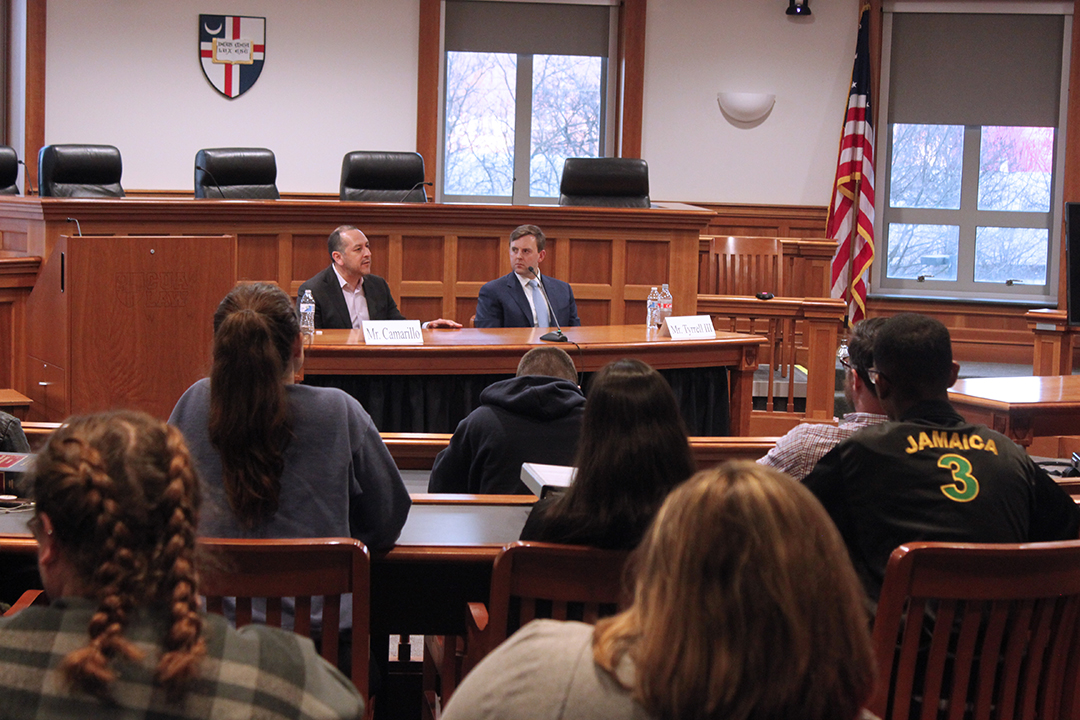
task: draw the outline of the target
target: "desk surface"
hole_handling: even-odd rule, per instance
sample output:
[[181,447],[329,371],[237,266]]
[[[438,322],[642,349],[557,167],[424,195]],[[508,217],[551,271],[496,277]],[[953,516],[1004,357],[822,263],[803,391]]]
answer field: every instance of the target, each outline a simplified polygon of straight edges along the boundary
[[1080,376],[1069,375],[1065,376],[1043,376],[988,378],[972,378],[959,380],[949,392],[952,401],[992,408],[1005,409],[1015,406],[1041,407],[1045,409],[1072,409],[1080,407]]
[[959,413],[971,422],[984,424],[1006,435],[1022,446],[1029,446],[1035,437],[1080,434],[1080,375],[993,378],[972,378],[958,381],[949,392],[949,398]]
[[715,340],[673,340],[648,333],[643,325],[609,325],[566,328],[565,332],[571,343],[546,343],[538,338],[548,331],[534,328],[472,328],[423,330],[424,345],[384,346],[365,344],[359,330],[320,330],[305,349],[305,373],[314,375],[333,374],[513,374],[523,354],[535,346],[555,344],[572,354],[581,371],[595,371],[612,360],[628,357],[638,358],[659,369],[701,367],[742,366],[748,353],[753,355],[755,367],[757,348],[767,339],[760,336],[718,331]]
[[[388,561],[427,559],[431,560],[450,559],[465,561],[490,562],[504,544],[517,540],[532,506],[514,503],[509,505],[435,504],[413,504],[396,546],[388,553],[376,555],[376,562],[383,558]],[[0,535],[8,539],[21,538],[33,543],[26,524],[32,515],[30,511],[0,513]]]

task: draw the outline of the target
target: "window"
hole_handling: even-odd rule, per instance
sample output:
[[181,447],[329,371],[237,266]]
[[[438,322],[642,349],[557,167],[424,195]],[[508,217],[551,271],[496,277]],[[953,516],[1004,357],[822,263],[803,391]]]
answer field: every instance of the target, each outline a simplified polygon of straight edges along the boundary
[[1056,299],[1060,214],[1060,191],[1057,180],[1062,159],[1062,57],[1067,57],[1068,19],[1059,14],[1034,15],[897,13],[886,15],[888,70],[887,146],[881,175],[887,179],[880,197],[879,257],[874,269],[875,294],[999,300],[1044,304]]
[[568,157],[595,157],[607,153],[606,138],[611,136],[606,110],[609,104],[608,57],[613,37],[614,8],[606,4],[551,4],[449,0],[446,5],[446,44],[444,85],[441,199],[451,201],[530,203],[554,201],[558,196],[563,161]]

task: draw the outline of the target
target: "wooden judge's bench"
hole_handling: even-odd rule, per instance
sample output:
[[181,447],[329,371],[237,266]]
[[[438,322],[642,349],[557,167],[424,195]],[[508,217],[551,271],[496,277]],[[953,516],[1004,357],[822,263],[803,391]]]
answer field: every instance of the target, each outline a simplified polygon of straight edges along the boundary
[[341,223],[359,226],[371,240],[374,273],[386,278],[405,316],[422,320],[447,316],[469,326],[481,284],[510,272],[507,248],[509,231],[523,223],[539,224],[547,236],[546,273],[572,283],[583,325],[643,324],[649,287],[669,283],[677,315],[696,313],[699,235],[716,213],[690,205],[660,203],[648,210],[545,206],[348,203],[326,199],[262,201],[167,198],[80,199],[0,198],[1,260],[21,269],[6,276],[0,266],[0,387],[12,387],[34,400],[27,417],[34,420],[59,420],[71,414],[119,406],[141,408],[164,418],[183,390],[208,370],[214,308],[235,281],[273,281],[291,293],[329,263],[326,238]]

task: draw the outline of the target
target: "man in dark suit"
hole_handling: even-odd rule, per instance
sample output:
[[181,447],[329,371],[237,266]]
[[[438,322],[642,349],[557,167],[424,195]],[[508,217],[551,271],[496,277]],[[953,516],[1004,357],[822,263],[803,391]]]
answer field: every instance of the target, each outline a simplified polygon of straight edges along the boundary
[[[402,320],[406,319],[399,311],[386,282],[383,278],[371,274],[371,252],[368,239],[357,227],[344,225],[335,229],[328,238],[328,248],[331,258],[331,265],[301,285],[298,296],[302,298],[306,290],[310,290],[315,300],[315,327],[319,329],[358,329],[364,320]],[[441,318],[424,324],[425,328],[460,328],[461,324]]]
[[540,278],[556,317],[552,319],[538,285],[539,266],[545,256],[545,237],[540,228],[534,225],[522,225],[511,232],[509,247],[512,272],[505,276],[488,282],[479,291],[475,327],[554,327],[556,318],[560,327],[580,326],[573,292],[569,284],[545,275]]

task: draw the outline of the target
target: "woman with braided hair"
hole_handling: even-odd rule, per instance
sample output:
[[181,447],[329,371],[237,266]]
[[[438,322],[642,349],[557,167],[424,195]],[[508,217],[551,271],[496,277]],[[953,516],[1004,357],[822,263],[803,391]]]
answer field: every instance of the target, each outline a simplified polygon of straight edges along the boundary
[[52,603],[47,607],[32,607],[0,622],[0,718],[176,718],[235,717],[352,718],[361,715],[363,702],[350,682],[316,654],[310,642],[292,633],[254,624],[237,632],[222,617],[204,615],[199,608],[195,537],[200,503],[199,482],[181,432],[143,413],[120,412],[72,418],[51,436],[30,474],[37,509],[29,524],[38,543],[38,563],[44,587]]

